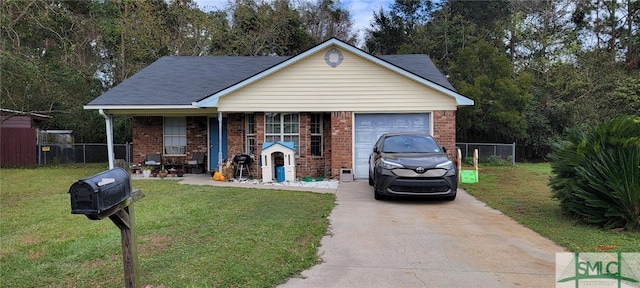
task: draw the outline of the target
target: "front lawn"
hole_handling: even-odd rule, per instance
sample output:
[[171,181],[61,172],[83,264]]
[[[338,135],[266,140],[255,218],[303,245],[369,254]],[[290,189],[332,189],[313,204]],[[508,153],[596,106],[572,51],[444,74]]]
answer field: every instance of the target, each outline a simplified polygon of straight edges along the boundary
[[[141,189],[146,196],[135,204],[135,209],[141,285],[164,285],[168,287],[273,287],[318,262],[316,249],[328,226],[327,216],[334,207],[335,195],[303,192],[182,185],[170,180],[133,181],[133,187]],[[81,215],[70,215],[69,186],[79,179],[103,171],[104,167],[73,167],[69,166],[28,169],[0,169],[0,281],[3,287],[120,287],[124,284],[119,230],[110,220],[92,221]],[[640,248],[640,231],[613,231],[582,224],[561,214],[557,201],[553,200],[547,184],[550,174],[549,164],[518,164],[514,166],[480,167],[480,183],[460,186],[480,200],[572,251],[607,251],[638,252]]]
[[[170,180],[135,180],[132,187],[141,189],[145,197],[134,205],[138,248],[140,285],[164,285],[168,287],[273,287],[318,262],[316,248],[328,227],[327,217],[334,205],[335,195],[304,192],[182,185]],[[108,219],[93,222],[84,216],[70,214],[69,186],[77,180],[102,171],[105,167],[42,167],[34,169],[0,169],[0,281],[3,287],[122,287],[124,283],[119,229]]]
[[612,251],[627,252],[640,252],[640,231],[626,231],[606,230],[584,224],[562,214],[557,200],[551,199],[552,195],[547,184],[551,174],[551,169],[549,163],[528,164],[518,163],[515,167],[509,166],[481,166],[479,173],[479,183],[471,184],[460,184],[462,188],[481,201],[511,217],[520,223],[574,252]]

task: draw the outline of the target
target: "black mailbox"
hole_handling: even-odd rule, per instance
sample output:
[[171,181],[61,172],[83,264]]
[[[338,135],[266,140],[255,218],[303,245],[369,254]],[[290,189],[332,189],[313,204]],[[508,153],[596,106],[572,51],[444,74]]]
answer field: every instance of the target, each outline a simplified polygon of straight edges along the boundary
[[78,181],[71,186],[69,191],[71,199],[71,214],[85,214],[91,219],[100,219],[95,216],[119,205],[131,196],[131,191],[129,174],[125,169],[119,168],[115,168]]

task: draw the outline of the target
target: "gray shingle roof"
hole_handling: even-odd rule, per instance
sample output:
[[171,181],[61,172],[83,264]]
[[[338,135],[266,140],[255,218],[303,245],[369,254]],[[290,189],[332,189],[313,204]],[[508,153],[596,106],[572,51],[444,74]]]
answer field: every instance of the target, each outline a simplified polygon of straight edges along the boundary
[[290,57],[272,57],[266,56],[248,57],[233,57],[229,56],[215,57],[166,56],[161,58],[92,101],[87,105],[189,105],[193,102],[204,98],[216,92],[240,82],[285,60]]
[[430,59],[428,55],[422,54],[408,54],[404,55],[383,55],[375,56],[387,62],[432,82],[453,91],[456,91],[447,79],[438,69]]
[[[88,103],[89,106],[116,105],[136,106],[141,105],[187,105],[241,82],[290,58],[284,57],[259,56],[255,57],[244,56],[234,57],[230,56],[216,57],[202,56],[204,57],[168,56],[160,59],[148,66],[105,93]],[[455,91],[453,87],[431,61],[427,55],[383,55],[378,58],[446,88]]]

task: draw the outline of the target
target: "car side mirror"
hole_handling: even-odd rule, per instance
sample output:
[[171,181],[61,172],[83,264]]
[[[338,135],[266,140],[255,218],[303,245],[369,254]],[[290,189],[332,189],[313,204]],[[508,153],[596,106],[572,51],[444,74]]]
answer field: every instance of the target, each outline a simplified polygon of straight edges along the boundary
[[442,147],[443,152],[446,153],[447,153],[447,151],[446,147]]
[[377,147],[373,147],[373,151],[374,153],[378,153],[378,147],[376,146]]

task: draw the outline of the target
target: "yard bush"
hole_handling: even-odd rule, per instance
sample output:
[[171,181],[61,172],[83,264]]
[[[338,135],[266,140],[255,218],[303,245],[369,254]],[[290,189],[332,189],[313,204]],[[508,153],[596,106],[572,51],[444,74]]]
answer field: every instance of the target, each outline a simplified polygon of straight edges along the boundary
[[462,164],[466,166],[473,166],[474,164],[474,158],[472,157],[464,157],[462,160]]
[[511,159],[512,159],[510,155],[508,159],[510,160],[505,160],[500,157],[501,156],[495,155],[491,155],[484,161],[482,161],[483,164],[487,166],[507,166],[512,165]]
[[570,130],[564,140],[553,145],[553,151],[550,156],[552,160],[551,166],[553,175],[549,182],[554,198],[559,200],[562,211],[578,217],[583,220],[607,228],[622,228],[629,229],[640,228],[640,116],[621,116],[585,131],[577,128]]

